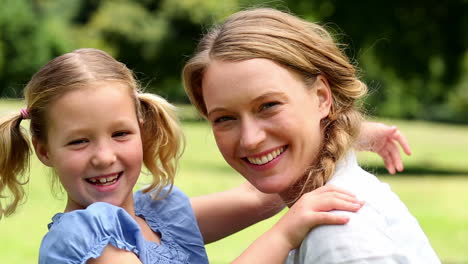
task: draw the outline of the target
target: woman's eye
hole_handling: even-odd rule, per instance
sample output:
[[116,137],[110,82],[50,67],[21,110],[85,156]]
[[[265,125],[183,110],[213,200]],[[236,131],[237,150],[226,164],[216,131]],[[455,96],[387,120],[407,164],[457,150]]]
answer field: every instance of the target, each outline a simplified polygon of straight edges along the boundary
[[68,143],[68,145],[78,145],[83,144],[88,142],[88,140],[84,139],[76,139],[78,140],[73,140]]
[[229,116],[223,116],[216,118],[214,121],[214,123],[220,123],[232,120],[234,120],[234,118]]
[[280,104],[279,102],[273,101],[274,102],[269,102],[265,103],[260,106],[260,110],[265,110],[273,107]]

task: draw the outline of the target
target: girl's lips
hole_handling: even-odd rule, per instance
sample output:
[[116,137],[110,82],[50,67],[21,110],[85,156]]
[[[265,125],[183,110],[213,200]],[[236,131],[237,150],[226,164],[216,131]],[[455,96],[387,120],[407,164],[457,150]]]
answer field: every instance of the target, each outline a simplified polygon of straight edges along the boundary
[[123,174],[123,171],[118,173],[95,177],[85,179],[86,183],[87,182],[100,192],[106,192],[115,190],[117,188],[121,178]]

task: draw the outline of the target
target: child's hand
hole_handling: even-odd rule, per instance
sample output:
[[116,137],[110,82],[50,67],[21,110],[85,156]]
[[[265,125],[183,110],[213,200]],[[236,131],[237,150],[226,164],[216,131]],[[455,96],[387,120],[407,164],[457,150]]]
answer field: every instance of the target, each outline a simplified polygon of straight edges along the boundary
[[263,264],[284,263],[290,250],[298,247],[310,230],[318,225],[325,224],[344,224],[349,221],[349,217],[328,212],[334,210],[342,210],[354,212],[358,211],[362,207],[363,202],[358,201],[354,195],[346,191],[330,185],[327,185],[305,194],[300,198],[278,222],[273,227],[260,237],[251,245],[237,258],[231,263],[236,264],[252,263]]
[[400,130],[394,126],[389,126],[383,123],[371,122],[364,122],[361,129],[361,133],[358,140],[357,145],[357,150],[371,151],[376,153],[381,156],[387,169],[391,174],[395,174],[396,171],[400,172],[404,169],[398,144],[402,148],[407,155],[412,154],[408,143],[405,137]]
[[341,210],[355,212],[361,208],[364,202],[358,200],[354,195],[347,191],[331,185],[327,185],[305,194],[300,198],[278,222],[272,229],[279,233],[282,238],[286,239],[285,242],[290,244],[290,249],[297,248],[312,228],[322,224],[346,224],[349,220],[348,216],[328,212],[332,210]]

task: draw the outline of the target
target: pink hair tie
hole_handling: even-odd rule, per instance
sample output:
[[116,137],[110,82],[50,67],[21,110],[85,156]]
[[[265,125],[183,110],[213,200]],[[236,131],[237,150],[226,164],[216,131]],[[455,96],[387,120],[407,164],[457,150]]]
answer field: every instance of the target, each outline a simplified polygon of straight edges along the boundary
[[21,111],[21,115],[23,119],[28,119],[30,118],[29,113],[27,109],[28,108],[22,108]]

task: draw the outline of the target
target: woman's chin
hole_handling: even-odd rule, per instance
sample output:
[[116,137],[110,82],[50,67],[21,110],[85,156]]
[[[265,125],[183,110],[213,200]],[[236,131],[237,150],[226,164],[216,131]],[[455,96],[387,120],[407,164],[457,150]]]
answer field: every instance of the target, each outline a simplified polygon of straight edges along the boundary
[[252,183],[259,191],[270,194],[277,193],[277,194],[282,193],[289,189],[289,185],[283,185],[275,183],[271,184],[263,183],[255,182],[257,183]]

